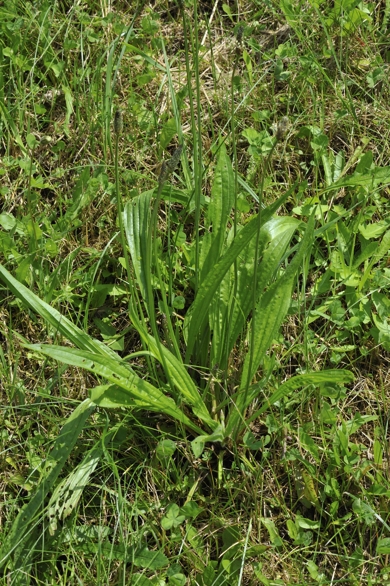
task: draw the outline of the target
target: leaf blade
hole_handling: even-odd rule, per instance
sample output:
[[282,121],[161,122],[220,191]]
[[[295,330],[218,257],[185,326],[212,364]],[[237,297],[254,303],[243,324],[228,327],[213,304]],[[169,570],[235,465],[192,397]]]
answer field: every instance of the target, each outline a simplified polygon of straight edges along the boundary
[[[209,308],[216,291],[225,275],[228,270],[243,249],[254,236],[258,227],[258,217],[254,216],[238,233],[230,246],[206,277],[199,289],[196,297],[185,319],[185,323],[187,342],[187,346],[185,362],[189,364],[197,336],[203,332],[208,316]],[[295,183],[289,190],[270,206],[262,211],[262,224],[269,220],[276,211],[284,202],[296,187]]]
[[[171,398],[166,396],[156,387],[139,377],[132,370],[112,359],[98,354],[72,348],[50,345],[35,344],[26,346],[31,350],[36,351],[63,363],[82,368],[106,379],[111,383],[127,392],[134,403],[134,407],[152,410],[158,412],[163,412],[197,432],[201,431],[180,409]],[[128,401],[124,402],[124,406],[129,406]],[[121,401],[117,400],[119,407]]]
[[16,279],[0,264],[0,277],[16,297],[21,300],[24,304],[38,314],[57,331],[79,348],[93,352],[96,352],[109,357],[118,359],[118,355],[102,342],[94,339],[70,321],[54,308],[42,300]]
[[47,472],[30,501],[23,506],[15,520],[0,550],[0,568],[4,564],[13,551],[15,552],[15,566],[17,567],[22,562],[21,557],[23,554],[23,544],[30,531],[31,526],[44,502],[47,494],[52,488],[73,448],[79,435],[83,429],[87,419],[95,407],[90,399],[85,399],[74,411],[66,421],[59,435],[54,444],[53,449],[49,455],[46,465]]

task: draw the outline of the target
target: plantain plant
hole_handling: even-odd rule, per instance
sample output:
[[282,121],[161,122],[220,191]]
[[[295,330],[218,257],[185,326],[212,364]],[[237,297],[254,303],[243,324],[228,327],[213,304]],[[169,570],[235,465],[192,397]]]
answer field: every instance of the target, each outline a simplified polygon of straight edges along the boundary
[[[46,496],[52,489],[88,417],[95,407],[156,411],[176,420],[192,437],[192,447],[195,457],[200,457],[206,442],[237,443],[248,428],[247,410],[256,398],[266,397],[256,411],[249,416],[252,420],[285,395],[304,386],[329,382],[345,383],[352,379],[351,372],[336,370],[306,373],[292,378],[267,397],[267,372],[257,381],[257,375],[288,311],[296,279],[305,256],[310,253],[313,240],[314,215],[307,223],[274,214],[294,190],[294,186],[271,205],[252,215],[245,225],[239,226],[235,237],[229,221],[234,199],[233,169],[223,144],[219,152],[208,209],[205,214],[206,234],[200,241],[199,286],[186,313],[182,330],[175,327],[168,283],[163,273],[156,243],[157,233],[158,205],[167,173],[160,179],[153,210],[151,206],[153,193],[143,193],[126,204],[123,215],[123,224],[131,259],[127,264],[132,294],[129,304],[130,318],[142,341],[144,354],[161,365],[159,379],[152,383],[147,376],[141,378],[132,366],[132,359],[138,359],[139,353],[122,358],[106,344],[93,338],[15,279],[1,264],[0,278],[23,304],[37,313],[59,334],[72,343],[74,347],[43,344],[25,344],[28,351],[89,371],[105,382],[91,389],[90,397],[80,404],[65,424],[43,469],[41,482],[32,498],[20,512],[2,549],[0,560],[5,560],[14,549],[16,558],[25,556],[24,543]],[[198,377],[195,372],[209,373],[217,368],[225,372],[221,382],[215,385],[212,377]],[[166,325],[161,335],[154,320],[164,309]],[[300,240],[291,259],[292,240],[297,233]],[[232,365],[238,351],[242,357],[242,364]],[[168,171],[173,169],[173,161],[168,161]],[[252,259],[259,259],[257,268]],[[151,283],[157,284],[155,292]]]

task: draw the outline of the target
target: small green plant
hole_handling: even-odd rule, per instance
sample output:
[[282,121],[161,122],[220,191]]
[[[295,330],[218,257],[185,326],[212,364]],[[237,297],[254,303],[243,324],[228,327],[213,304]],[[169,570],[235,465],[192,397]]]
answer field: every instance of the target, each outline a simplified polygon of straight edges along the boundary
[[[108,408],[126,407],[161,412],[173,418],[193,433],[192,449],[196,458],[202,454],[206,442],[237,442],[247,428],[246,415],[249,405],[264,392],[269,374],[265,373],[261,382],[252,382],[289,308],[294,281],[304,256],[311,247],[314,218],[310,219],[295,255],[284,270],[278,268],[288,249],[288,245],[299,223],[288,218],[274,218],[273,214],[287,197],[288,193],[253,217],[231,238],[226,232],[233,199],[232,169],[223,145],[220,150],[206,222],[213,228],[201,242],[199,288],[184,320],[185,360],[169,346],[169,338],[161,340],[156,326],[151,324],[153,335],[148,332],[145,319],[141,320],[136,295],[130,299],[129,314],[149,357],[161,363],[164,375],[157,386],[140,377],[130,365],[131,355],[124,360],[107,345],[92,338],[18,282],[0,264],[0,275],[11,291],[29,307],[41,315],[54,330],[74,344],[77,348],[39,344],[26,346],[30,352],[39,353],[64,363],[88,370],[108,383],[91,389],[91,398],[84,401],[66,423],[50,457],[53,464],[47,465],[36,493],[17,518],[2,552],[5,558],[16,547],[22,556],[21,527],[25,535],[45,496],[53,486],[89,415],[96,406]],[[156,247],[157,207],[165,174],[160,180],[152,216],[150,212],[151,193],[138,196],[126,205],[124,222],[137,285],[149,320],[155,319],[154,303],[159,307],[159,301],[154,298],[151,281],[154,270],[167,319],[171,320],[172,306],[168,305]],[[218,362],[228,372],[230,354],[245,329],[250,340],[250,347],[243,361],[241,376],[235,391],[230,396],[227,387],[228,374],[218,387],[212,379],[203,387],[197,385],[185,366],[191,362],[205,369]],[[322,371],[298,375],[280,386],[250,418],[255,418],[292,391],[307,385],[328,382],[346,383],[353,378],[347,371]],[[238,283],[232,283],[232,265],[239,258]],[[165,166],[169,169],[176,165],[177,154]],[[253,259],[262,258],[260,266],[254,266]],[[252,321],[246,326],[248,315],[252,309]],[[133,278],[128,260],[129,280]],[[176,339],[172,347],[179,348]]]

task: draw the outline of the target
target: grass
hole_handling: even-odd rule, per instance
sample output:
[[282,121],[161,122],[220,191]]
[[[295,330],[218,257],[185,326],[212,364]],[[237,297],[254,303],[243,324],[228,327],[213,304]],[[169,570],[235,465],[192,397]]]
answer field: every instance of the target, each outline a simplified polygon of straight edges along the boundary
[[0,582],[6,584],[131,584],[223,586],[301,584],[390,585],[389,454],[389,186],[389,55],[387,40],[390,13],[388,2],[291,3],[284,1],[229,3],[157,2],[133,7],[100,3],[41,2],[38,7],[17,0],[0,7],[0,165],[2,209],[0,215],[0,367],[1,435]]

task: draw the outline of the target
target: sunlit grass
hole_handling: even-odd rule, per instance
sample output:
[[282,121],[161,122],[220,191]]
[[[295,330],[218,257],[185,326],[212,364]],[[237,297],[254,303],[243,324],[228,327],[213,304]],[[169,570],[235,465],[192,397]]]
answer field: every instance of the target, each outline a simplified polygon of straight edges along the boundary
[[[134,10],[94,3],[87,4],[6,2],[0,9],[0,171],[1,353],[1,533],[3,578],[9,584],[191,584],[204,586],[254,584],[390,584],[388,433],[389,389],[389,228],[388,107],[389,97],[387,35],[389,11],[380,3],[329,4],[245,1],[236,14],[234,5],[160,1]],[[236,243],[247,236],[258,219],[258,237],[241,248]],[[114,133],[115,111],[123,112],[123,128]],[[278,130],[287,116],[290,124],[284,137]]]

